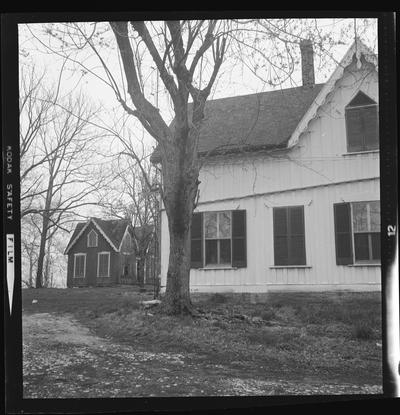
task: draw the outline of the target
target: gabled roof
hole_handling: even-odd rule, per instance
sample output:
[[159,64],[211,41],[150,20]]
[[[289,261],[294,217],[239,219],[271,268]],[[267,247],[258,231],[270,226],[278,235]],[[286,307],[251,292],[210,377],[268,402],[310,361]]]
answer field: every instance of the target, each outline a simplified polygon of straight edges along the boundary
[[91,218],[85,223],[78,223],[71,237],[66,249],[64,253],[67,254],[71,248],[79,239],[83,234],[86,228],[87,228],[91,222],[95,227],[106,240],[114,250],[114,251],[119,252],[120,246],[127,227],[131,226],[129,220],[124,220],[120,219],[114,220],[105,220],[97,218]]
[[[198,150],[200,154],[225,154],[244,150],[277,148],[285,147],[295,128],[323,86],[323,84],[317,84],[312,87],[298,87],[219,99],[207,101],[205,107],[205,118],[201,126]],[[160,162],[160,156],[157,148],[152,155],[152,162]]]
[[377,69],[378,65],[378,61],[377,57],[358,37],[353,43],[329,79],[325,84],[298,124],[296,128],[293,132],[288,143],[288,148],[293,147],[298,141],[300,136],[307,128],[312,119],[316,116],[318,108],[324,104],[328,96],[333,90],[336,84],[336,82],[342,78],[344,71],[352,62],[354,57],[356,57],[357,67],[361,67],[361,56],[365,57],[365,60],[373,64]]
[[[317,84],[312,87],[299,87],[207,101],[205,108],[205,118],[201,127],[198,149],[200,154],[223,154],[241,151],[252,151],[261,149],[282,148],[289,148],[296,144],[300,136],[306,129],[310,121],[314,118],[319,107],[324,103],[327,96],[333,89],[336,83],[342,76],[345,68],[351,63],[355,54],[359,63],[362,54],[367,61],[377,66],[377,57],[367,46],[357,39],[349,49],[328,81],[324,84]],[[151,157],[152,162],[160,162],[160,151],[157,147]]]

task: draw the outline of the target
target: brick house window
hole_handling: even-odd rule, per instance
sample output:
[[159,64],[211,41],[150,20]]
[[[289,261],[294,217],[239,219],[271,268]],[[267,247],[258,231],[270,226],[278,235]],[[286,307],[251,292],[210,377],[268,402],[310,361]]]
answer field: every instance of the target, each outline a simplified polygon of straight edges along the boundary
[[345,111],[347,146],[348,152],[358,152],[375,150],[379,149],[379,131],[378,108],[378,104],[362,92],[359,92],[351,102],[346,106]]
[[86,254],[82,253],[77,253],[79,254],[74,254],[74,278],[83,278],[85,277],[86,265]]

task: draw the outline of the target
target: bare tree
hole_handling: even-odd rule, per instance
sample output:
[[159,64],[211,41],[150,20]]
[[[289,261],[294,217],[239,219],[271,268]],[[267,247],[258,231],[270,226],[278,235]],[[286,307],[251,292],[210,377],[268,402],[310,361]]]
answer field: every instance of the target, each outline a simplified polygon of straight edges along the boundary
[[149,152],[147,156],[142,148],[141,157],[137,159],[139,151],[126,151],[129,146],[132,145],[132,141],[119,137],[123,141],[125,149],[117,155],[111,167],[112,180],[105,186],[99,200],[99,205],[103,207],[107,216],[125,219],[129,219],[134,229],[134,239],[137,258],[137,276],[138,284],[143,288],[145,280],[145,264],[148,257],[148,251],[156,236],[156,230],[155,228],[158,212],[157,204],[158,200],[157,172],[155,167],[150,162]]
[[40,240],[38,244],[35,287],[40,288],[43,284],[43,270],[46,253],[46,246],[57,230],[67,231],[65,224],[72,219],[77,208],[93,203],[87,198],[100,184],[101,178],[97,173],[98,164],[93,163],[94,145],[97,134],[90,124],[95,112],[82,94],[71,94],[67,97],[61,98],[57,87],[46,89],[41,85],[44,75],[36,77],[33,69],[21,77],[20,111],[21,171],[21,217],[40,216],[40,222],[37,218],[31,222],[40,234]]

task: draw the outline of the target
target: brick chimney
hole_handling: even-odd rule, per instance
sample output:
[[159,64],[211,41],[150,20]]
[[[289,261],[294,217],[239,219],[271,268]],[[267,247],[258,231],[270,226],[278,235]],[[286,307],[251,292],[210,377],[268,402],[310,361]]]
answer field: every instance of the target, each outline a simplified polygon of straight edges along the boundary
[[311,40],[305,39],[306,40],[301,40],[300,45],[301,56],[302,72],[302,85],[305,87],[313,87],[315,83],[314,67],[313,46]]

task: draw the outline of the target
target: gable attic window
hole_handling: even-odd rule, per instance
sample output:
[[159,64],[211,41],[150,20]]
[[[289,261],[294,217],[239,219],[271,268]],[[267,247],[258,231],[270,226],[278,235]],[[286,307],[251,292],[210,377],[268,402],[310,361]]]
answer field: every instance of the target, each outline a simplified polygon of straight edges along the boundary
[[98,245],[98,236],[96,232],[93,229],[88,233],[87,238],[87,247],[97,247]]
[[233,210],[235,211],[202,212],[193,214],[191,233],[191,268],[236,267],[234,268],[246,267],[246,214],[245,210]]
[[379,132],[378,109],[378,104],[361,91],[360,91],[346,107],[345,110],[346,130],[347,140],[347,148],[348,152],[357,152],[370,151],[379,149]]

